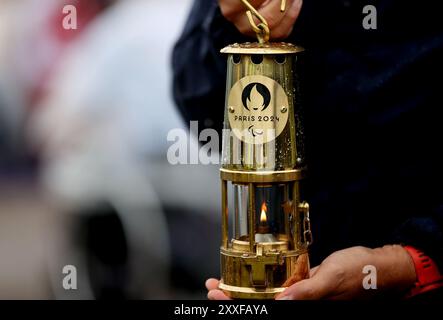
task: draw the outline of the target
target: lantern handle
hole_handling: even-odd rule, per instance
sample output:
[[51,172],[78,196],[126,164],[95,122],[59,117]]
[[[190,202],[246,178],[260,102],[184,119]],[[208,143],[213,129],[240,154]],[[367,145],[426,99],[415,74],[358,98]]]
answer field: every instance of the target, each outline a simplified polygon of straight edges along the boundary
[[[270,35],[270,30],[267,22],[265,18],[250,4],[248,0],[240,0],[246,6],[248,10],[246,13],[247,17],[252,28],[256,34],[258,40],[260,44],[265,43],[269,41]],[[286,9],[286,0],[281,0],[281,7],[280,9],[283,13]],[[254,16],[261,22],[257,25],[252,17]]]

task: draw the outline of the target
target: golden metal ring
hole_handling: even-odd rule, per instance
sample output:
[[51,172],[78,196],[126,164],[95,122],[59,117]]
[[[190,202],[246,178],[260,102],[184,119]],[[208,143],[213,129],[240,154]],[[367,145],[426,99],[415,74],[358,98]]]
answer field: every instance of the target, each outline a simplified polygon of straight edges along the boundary
[[286,182],[302,180],[305,175],[305,169],[298,169],[279,171],[239,171],[224,169],[220,169],[221,179],[231,181],[235,183],[267,183]]

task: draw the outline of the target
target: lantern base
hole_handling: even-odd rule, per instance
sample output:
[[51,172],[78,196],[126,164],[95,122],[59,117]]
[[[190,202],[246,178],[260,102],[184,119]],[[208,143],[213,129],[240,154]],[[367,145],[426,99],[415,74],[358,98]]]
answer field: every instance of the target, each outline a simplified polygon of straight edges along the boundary
[[276,295],[282,292],[286,289],[285,287],[260,289],[245,287],[233,286],[227,285],[220,281],[219,288],[221,290],[229,297],[233,299],[258,299],[256,300],[274,299]]
[[[237,247],[227,249],[221,248],[221,279],[219,287],[227,296],[233,299],[274,299],[276,295],[284,291],[286,287],[290,286],[296,282],[309,278],[309,260],[307,250],[284,251],[273,249],[272,246],[268,248],[263,248],[262,244],[256,244],[257,249],[260,253],[260,255],[239,251]],[[279,242],[270,244],[278,247]],[[235,240],[235,242],[243,242],[241,241]]]

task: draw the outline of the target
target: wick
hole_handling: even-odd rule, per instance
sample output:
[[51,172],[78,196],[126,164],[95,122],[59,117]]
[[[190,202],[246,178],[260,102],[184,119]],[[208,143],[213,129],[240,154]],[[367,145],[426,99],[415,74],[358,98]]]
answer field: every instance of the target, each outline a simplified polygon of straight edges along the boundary
[[260,225],[258,227],[258,233],[263,234],[265,234],[269,233],[269,227],[266,222],[260,222]]

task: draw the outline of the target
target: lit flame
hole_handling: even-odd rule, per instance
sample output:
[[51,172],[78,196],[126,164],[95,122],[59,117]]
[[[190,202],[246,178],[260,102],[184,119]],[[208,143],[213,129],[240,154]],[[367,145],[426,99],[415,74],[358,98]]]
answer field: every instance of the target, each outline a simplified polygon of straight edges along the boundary
[[257,89],[257,85],[255,85],[251,91],[250,95],[248,98],[246,103],[249,110],[254,109],[252,110],[257,110],[263,107],[264,105],[264,97],[259,93]]
[[267,207],[265,202],[264,201],[261,207],[261,209],[260,222],[265,223],[267,222],[267,217],[266,213],[267,211]]

